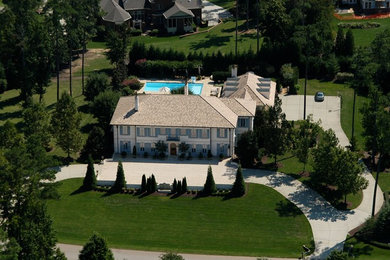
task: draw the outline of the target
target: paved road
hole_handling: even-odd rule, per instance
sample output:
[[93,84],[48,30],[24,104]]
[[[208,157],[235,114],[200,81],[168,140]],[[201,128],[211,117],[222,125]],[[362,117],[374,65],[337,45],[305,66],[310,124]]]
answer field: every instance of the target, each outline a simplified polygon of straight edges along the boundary
[[[333,129],[335,133],[339,140],[341,146],[349,146],[349,141],[343,130],[341,126],[341,120],[340,116],[341,106],[340,98],[333,96],[326,96],[323,102],[314,102],[314,96],[307,96],[306,115],[312,114],[314,121],[321,120],[321,125],[325,130],[329,129]],[[281,96],[282,104],[282,109],[285,114],[287,120],[303,120],[304,95],[288,95],[286,96]]]
[[202,19],[206,21],[208,21],[208,26],[213,26],[218,24],[219,20],[220,19],[229,18],[233,16],[230,12],[223,8],[208,1],[204,0],[202,2],[204,7],[202,10]]
[[[363,191],[363,200],[360,206],[356,209],[352,211],[340,211],[333,208],[330,204],[314,191],[293,178],[282,173],[269,172],[265,171],[244,169],[244,173],[246,181],[265,185],[273,188],[295,204],[305,215],[311,225],[316,248],[313,258],[323,259],[334,249],[341,249],[348,232],[363,223],[370,216],[374,186],[374,179],[369,172],[365,172],[364,176],[369,182],[368,188]],[[133,164],[137,164],[136,169],[142,164],[146,167],[155,166],[153,171],[157,180],[165,178],[163,175],[168,174],[171,181],[173,177],[180,178],[182,173],[190,174],[191,172],[198,173],[198,180],[204,182],[206,174],[199,174],[196,164],[177,162],[174,165],[171,161],[166,162],[162,162],[157,166],[147,161],[143,163],[141,158],[137,163],[127,162],[123,162],[125,171]],[[234,164],[228,164],[227,161],[212,165],[215,180],[226,179],[232,180],[236,168]],[[80,177],[84,176],[86,169],[86,165],[72,165],[67,167],[63,167],[57,175],[57,180],[61,180],[74,177]],[[149,252],[120,250],[121,254],[125,254],[128,258],[141,260],[150,257],[153,253]],[[70,260],[78,250],[70,246],[70,249],[63,250]],[[376,213],[383,204],[383,196],[378,195],[376,200]],[[198,259],[213,260],[215,256],[208,258],[204,256],[194,256],[189,255],[187,259],[197,260]],[[143,173],[140,172],[136,179],[140,180]],[[170,169],[169,172],[158,170],[163,168]],[[378,194],[382,194],[382,192],[378,186]],[[153,257],[157,257],[160,253],[154,253]],[[122,259],[122,255],[118,255],[118,259]],[[244,258],[230,258],[233,259],[246,259]],[[208,167],[206,164],[201,167]],[[132,258],[136,256],[140,258]]]

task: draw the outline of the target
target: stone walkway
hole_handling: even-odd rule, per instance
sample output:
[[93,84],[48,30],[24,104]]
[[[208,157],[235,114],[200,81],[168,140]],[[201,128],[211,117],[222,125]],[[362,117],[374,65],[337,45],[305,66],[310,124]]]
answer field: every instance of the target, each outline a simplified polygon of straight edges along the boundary
[[[262,184],[273,188],[297,206],[305,215],[311,225],[316,248],[314,253],[311,259],[324,259],[333,249],[342,249],[344,241],[349,231],[362,224],[370,216],[371,210],[373,193],[375,180],[369,172],[365,172],[364,176],[369,182],[368,188],[363,191],[363,200],[361,204],[357,209],[350,211],[341,211],[337,210],[333,207],[317,193],[304,185],[299,181],[285,174],[259,170],[244,169],[243,172],[247,182]],[[141,179],[142,174],[149,174],[149,172],[142,172],[146,169],[150,169],[150,174],[154,173],[158,182],[164,182],[171,183],[174,178],[180,179],[185,175],[188,180],[189,186],[197,184],[203,185],[206,177],[206,172],[208,164],[205,160],[202,164],[191,162],[180,162],[171,160],[154,163],[147,159],[137,159],[137,162],[123,162],[127,181],[134,179],[138,184]],[[213,173],[216,183],[222,183],[231,184],[234,180],[236,166],[228,161],[218,162],[211,162]],[[86,170],[86,165],[73,165],[66,167],[62,167],[57,175],[57,181],[70,178],[83,177]],[[383,199],[382,192],[378,186],[376,205],[376,211],[377,213],[383,204]],[[116,173],[116,162],[111,162],[111,166]],[[103,165],[96,165],[96,170],[102,169]],[[138,172],[134,169],[139,169],[143,171]],[[195,260],[199,258],[187,258]],[[130,169],[131,174],[127,173]],[[113,172],[110,177],[115,175]]]

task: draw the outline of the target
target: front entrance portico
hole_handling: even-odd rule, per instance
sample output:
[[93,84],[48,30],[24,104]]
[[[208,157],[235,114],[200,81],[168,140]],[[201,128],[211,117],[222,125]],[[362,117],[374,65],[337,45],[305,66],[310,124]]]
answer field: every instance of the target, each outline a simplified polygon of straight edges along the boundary
[[176,143],[171,143],[170,146],[170,155],[172,155],[176,156],[177,154],[177,147]]

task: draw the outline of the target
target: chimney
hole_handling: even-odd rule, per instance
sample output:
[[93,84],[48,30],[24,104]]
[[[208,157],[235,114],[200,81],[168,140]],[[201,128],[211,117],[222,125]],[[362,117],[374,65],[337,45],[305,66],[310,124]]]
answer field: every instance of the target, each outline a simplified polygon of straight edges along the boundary
[[135,96],[135,111],[137,112],[139,109],[139,98],[137,94]]
[[237,78],[237,75],[238,67],[235,63],[233,66],[232,64],[231,71],[231,77],[233,78]]
[[187,81],[184,87],[184,95],[189,95],[188,84],[188,83]]

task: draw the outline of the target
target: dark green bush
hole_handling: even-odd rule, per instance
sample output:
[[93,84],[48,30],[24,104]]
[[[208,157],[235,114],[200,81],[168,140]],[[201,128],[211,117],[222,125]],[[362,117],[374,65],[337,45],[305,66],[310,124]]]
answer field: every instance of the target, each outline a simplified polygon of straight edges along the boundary
[[230,73],[225,71],[216,71],[212,73],[213,81],[217,83],[220,83],[226,81],[226,80],[230,75]]

